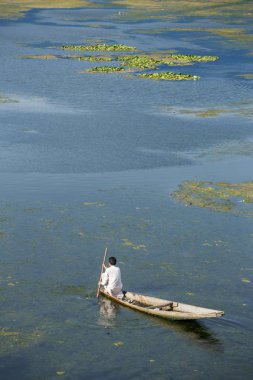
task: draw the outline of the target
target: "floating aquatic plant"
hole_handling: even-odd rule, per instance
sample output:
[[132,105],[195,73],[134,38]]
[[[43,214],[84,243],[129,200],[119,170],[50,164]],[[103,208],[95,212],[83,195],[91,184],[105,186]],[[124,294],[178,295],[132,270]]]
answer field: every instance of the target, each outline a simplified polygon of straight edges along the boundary
[[246,74],[237,75],[240,77],[244,79],[251,80],[253,80],[253,73],[244,73]]
[[137,48],[135,47],[130,46],[122,44],[107,44],[102,43],[102,44],[82,45],[64,45],[63,44],[62,49],[67,50],[73,50],[92,51],[137,51]]
[[167,72],[161,72],[157,73],[150,73],[138,74],[138,77],[156,80],[196,80],[200,78],[199,76],[195,76],[195,75],[179,73]]
[[253,213],[248,209],[240,211],[239,208],[244,204],[253,204],[253,182],[247,182],[236,184],[232,184],[219,182],[215,183],[207,181],[187,181],[179,186],[179,189],[171,194],[174,198],[188,206],[197,206],[207,208],[215,211],[226,212],[233,212],[239,214],[243,213],[249,216],[253,216]]
[[136,244],[132,242],[127,239],[122,239],[124,247],[125,246],[130,247],[135,250],[145,249],[147,247],[143,244]]
[[89,206],[104,207],[105,205],[105,203],[101,202],[84,202],[83,205],[85,206]]
[[1,104],[10,103],[18,103],[18,101],[5,96],[0,94],[0,104],[3,103]]
[[46,60],[55,59],[59,58],[55,55],[50,54],[46,55],[26,55],[21,57],[21,58],[28,59],[44,59]]
[[80,57],[74,57],[77,58],[80,60],[89,61],[100,62],[113,61],[113,58],[110,56],[84,56]]
[[98,73],[106,73],[121,72],[125,71],[124,67],[108,66],[97,66],[99,67],[94,67],[83,72]]
[[215,61],[219,59],[219,57],[215,56],[205,56],[191,55],[177,54],[173,54],[169,57],[174,61],[178,61],[197,62],[202,62]]
[[133,56],[122,56],[118,57],[118,60],[123,61],[124,64],[129,67],[136,67],[144,69],[149,68],[155,68],[160,65],[164,63],[163,62],[162,60],[159,60],[151,56],[144,56],[138,55],[140,56],[135,55]]
[[145,69],[146,68],[155,68],[161,65],[183,65],[192,64],[192,62],[203,62],[214,61],[219,58],[215,56],[206,56],[186,55],[180,54],[176,55],[172,54],[169,56],[155,55],[141,55],[119,56],[118,59],[128,66],[131,67],[137,67]]

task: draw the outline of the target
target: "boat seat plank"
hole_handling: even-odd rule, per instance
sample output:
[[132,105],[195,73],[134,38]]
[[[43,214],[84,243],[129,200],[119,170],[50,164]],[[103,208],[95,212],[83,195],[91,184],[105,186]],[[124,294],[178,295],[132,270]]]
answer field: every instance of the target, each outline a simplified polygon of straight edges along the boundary
[[152,305],[145,308],[148,309],[161,309],[165,307],[170,307],[171,310],[173,307],[173,302],[168,302],[160,305]]

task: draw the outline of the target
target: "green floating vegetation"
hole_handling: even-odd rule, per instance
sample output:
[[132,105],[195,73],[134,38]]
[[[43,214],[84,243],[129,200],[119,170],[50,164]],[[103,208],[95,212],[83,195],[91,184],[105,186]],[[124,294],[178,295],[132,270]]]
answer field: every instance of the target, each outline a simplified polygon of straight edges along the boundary
[[241,281],[245,283],[250,283],[251,281],[249,279],[245,278],[241,278]]
[[21,57],[21,58],[26,59],[43,59],[48,60],[55,59],[59,58],[55,55],[50,54],[46,55],[26,55]]
[[106,73],[121,72],[125,71],[124,67],[108,66],[100,66],[98,67],[94,67],[90,69],[84,71],[82,72],[99,73]]
[[73,50],[92,51],[137,51],[137,48],[135,47],[130,46],[122,44],[107,44],[101,43],[103,44],[82,45],[63,45],[62,48],[64,50]]
[[0,94],[0,104],[13,103],[18,103],[18,101],[5,96]]
[[132,56],[119,56],[118,59],[119,61],[123,62],[126,66],[131,67],[136,67],[144,69],[149,68],[151,69],[156,67],[159,66],[164,63],[163,61],[158,59],[151,56],[147,56],[136,55]]
[[138,77],[156,80],[196,80],[200,78],[199,76],[195,76],[195,75],[179,73],[167,72],[161,72],[157,73],[150,73],[138,74]]
[[162,65],[185,65],[190,64],[193,62],[203,62],[214,61],[219,58],[215,56],[206,56],[186,55],[180,54],[176,55],[172,54],[166,57],[162,56],[152,55],[141,55],[119,56],[117,60],[124,62],[124,64],[130,67],[136,67],[144,69],[148,68],[152,69]]
[[231,109],[232,110],[226,109],[208,109],[206,110],[182,110],[181,114],[186,114],[193,115],[199,117],[206,118],[215,117],[219,116],[223,114],[231,113],[235,112]]
[[20,334],[19,332],[7,331],[0,331],[0,337],[13,336],[19,336]]
[[195,206],[207,208],[219,212],[231,212],[239,214],[244,214],[248,216],[253,216],[253,212],[247,209],[241,210],[243,204],[253,204],[253,182],[247,182],[236,184],[232,184],[220,182],[216,183],[205,181],[187,181],[179,186],[179,189],[170,195],[187,206]]
[[177,54],[173,54],[169,57],[174,61],[178,61],[197,62],[204,62],[215,61],[219,59],[219,57],[215,56],[205,56],[191,55]]
[[76,58],[80,59],[79,60],[95,62],[106,62],[113,61],[113,58],[110,56],[84,56],[80,57],[74,57]]
[[87,207],[88,206],[103,207],[105,206],[105,203],[101,202],[84,202],[83,205]]
[[118,342],[114,342],[113,345],[117,347],[123,346],[125,344],[121,341],[116,341]]
[[239,103],[232,103],[228,104],[228,108],[216,108],[208,109],[204,108],[186,109],[177,107],[173,107],[167,106],[163,107],[164,110],[169,113],[173,113],[174,115],[191,116],[205,118],[210,118],[219,117],[230,114],[237,114],[246,117],[252,117],[253,114],[252,103],[245,103],[241,102]]
[[124,247],[125,246],[130,247],[135,250],[139,250],[144,249],[145,251],[146,247],[144,244],[136,244],[132,242],[127,239],[122,239]]
[[253,73],[244,73],[246,74],[237,75],[240,77],[244,79],[251,80],[253,80]]

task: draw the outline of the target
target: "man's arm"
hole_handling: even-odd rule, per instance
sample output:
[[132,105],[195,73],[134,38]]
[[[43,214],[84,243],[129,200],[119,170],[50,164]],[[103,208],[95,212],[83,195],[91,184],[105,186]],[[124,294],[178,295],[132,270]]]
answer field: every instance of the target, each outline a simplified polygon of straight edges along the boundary
[[107,270],[107,268],[103,274],[102,273],[101,284],[102,286],[106,286],[108,283],[109,279],[109,275]]

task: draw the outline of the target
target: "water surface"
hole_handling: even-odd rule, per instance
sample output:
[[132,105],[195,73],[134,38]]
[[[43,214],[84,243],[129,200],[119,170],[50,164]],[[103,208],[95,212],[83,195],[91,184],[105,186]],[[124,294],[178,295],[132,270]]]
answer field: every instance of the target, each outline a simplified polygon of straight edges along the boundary
[[[1,256],[0,284],[1,288],[0,372],[3,379],[115,379],[165,379],[171,375],[176,379],[251,379],[253,374],[252,357],[253,218],[221,213],[177,203],[170,195],[185,180],[238,183],[252,180],[253,151],[252,146],[252,81],[244,75],[252,73],[252,19],[246,2],[242,2],[240,15],[234,11],[237,2],[224,6],[224,13],[191,11],[188,15],[175,7],[172,14],[151,7],[146,13],[128,1],[129,8],[118,2],[105,3],[101,1],[86,8],[70,9],[30,9],[22,17],[4,12],[1,19],[0,158],[1,183],[0,190],[0,234]],[[80,74],[95,63],[68,59],[23,59],[25,55],[66,54],[59,48],[64,44],[88,44],[98,42],[128,44],[148,53],[174,50],[181,54],[218,55],[219,61],[170,69],[201,76],[199,81],[159,82],[118,74]],[[95,297],[100,266],[105,246],[119,260],[125,289],[225,311],[225,318],[196,322],[166,322],[139,314]]]

